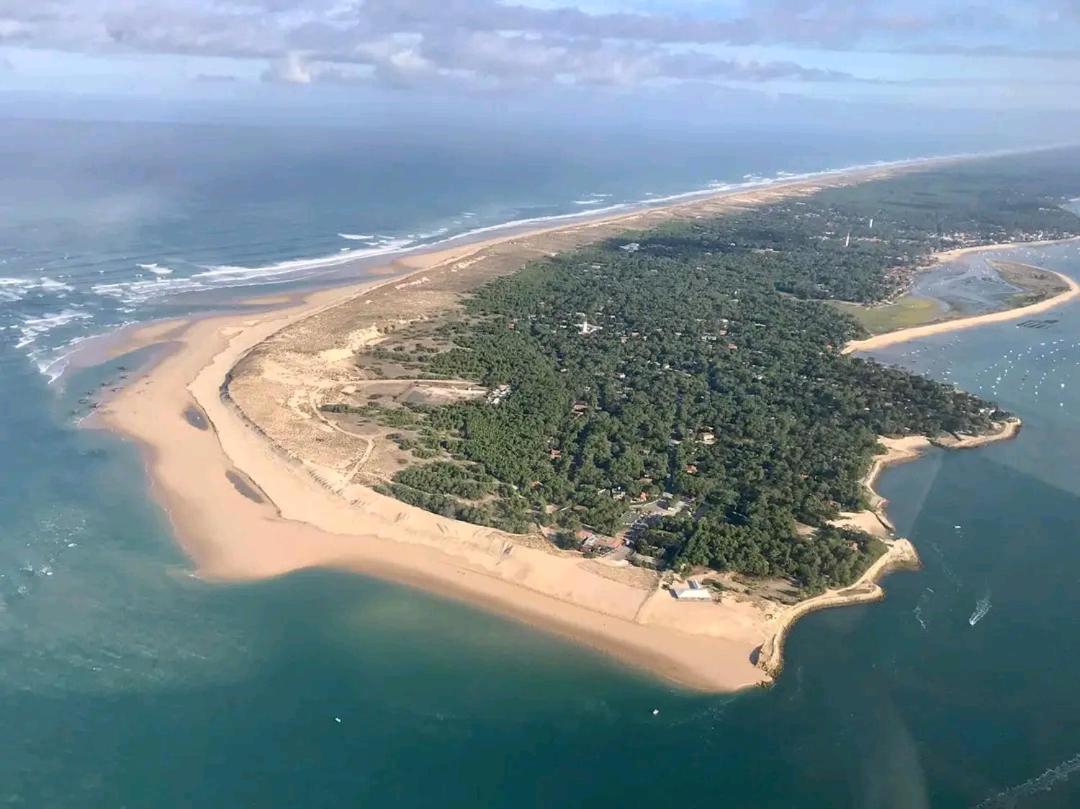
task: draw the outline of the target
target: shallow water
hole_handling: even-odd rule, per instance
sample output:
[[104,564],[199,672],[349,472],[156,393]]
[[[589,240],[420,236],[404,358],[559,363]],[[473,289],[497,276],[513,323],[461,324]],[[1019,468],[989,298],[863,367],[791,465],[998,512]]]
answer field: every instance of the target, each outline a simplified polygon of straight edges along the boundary
[[946,304],[949,310],[965,315],[977,315],[1005,307],[1008,297],[1022,290],[1003,280],[997,272],[988,262],[989,256],[985,253],[974,253],[934,267],[918,276],[912,286],[911,294],[920,297],[932,298]]
[[[733,696],[689,695],[625,669],[595,654],[461,605],[362,577],[314,571],[256,584],[217,586],[196,580],[170,538],[166,518],[149,500],[137,452],[107,435],[74,427],[84,393],[120,381],[116,366],[69,372],[52,387],[10,340],[0,354],[0,667],[0,804],[33,807],[639,806],[702,800],[735,807],[1063,807],[1080,805],[1080,703],[1071,671],[1080,663],[1080,543],[1079,429],[1080,308],[1073,304],[1041,318],[1056,321],[1039,330],[1006,323],[894,347],[879,356],[994,396],[1026,420],[1018,440],[969,452],[932,452],[924,461],[888,470],[879,483],[899,527],[920,548],[925,569],[890,576],[884,603],[814,614],[798,624],[790,636],[787,669],[775,687]],[[1042,249],[1030,260],[1080,276],[1080,252],[1072,247]],[[38,338],[44,345],[69,339],[59,328]],[[974,626],[969,621],[981,601],[989,608]]]

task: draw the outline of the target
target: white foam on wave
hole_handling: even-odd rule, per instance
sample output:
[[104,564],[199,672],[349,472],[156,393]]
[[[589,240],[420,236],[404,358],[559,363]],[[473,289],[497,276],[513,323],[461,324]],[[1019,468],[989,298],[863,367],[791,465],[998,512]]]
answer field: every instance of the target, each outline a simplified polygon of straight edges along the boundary
[[67,284],[42,275],[36,283],[36,288],[48,291],[74,291],[73,287]]
[[31,351],[30,356],[41,374],[46,377],[47,384],[51,385],[57,381],[67,369],[71,358],[76,353],[78,345],[90,339],[95,335],[83,335],[74,338],[66,343],[63,349],[58,352],[39,352]]
[[413,244],[413,240],[374,236],[383,240],[369,247],[352,249],[345,248],[334,255],[288,260],[260,266],[214,265],[204,266],[203,271],[188,277],[165,278],[163,270],[172,271],[155,264],[137,265],[141,268],[155,272],[157,278],[98,284],[91,287],[91,292],[100,296],[112,298],[125,304],[138,304],[175,294],[200,292],[255,283],[276,283],[305,272],[331,267],[360,259],[399,251]]
[[93,285],[90,291],[99,296],[113,298],[126,304],[141,303],[167,295],[208,290],[209,286],[187,278],[175,278],[169,279],[159,276],[152,280],[146,279]]
[[446,235],[450,231],[449,227],[441,227],[432,231],[418,233],[408,234],[408,239],[419,240],[424,240]]
[[573,204],[581,206],[585,206],[602,204],[613,195],[609,193],[593,193],[576,200],[573,200]]
[[435,244],[436,245],[451,241],[458,241],[492,232],[512,229],[525,226],[585,218],[604,213],[621,211],[632,207],[632,203],[618,203],[585,212],[574,212],[537,217],[524,218],[487,226],[475,228],[453,236]]
[[72,309],[66,309],[60,312],[41,316],[24,318],[15,328],[21,335],[15,347],[22,348],[33,344],[39,337],[74,321],[89,319],[93,316],[88,312]]
[[338,236],[343,239],[355,241],[372,241],[378,238],[374,235],[354,234],[344,233],[337,233]]
[[155,274],[155,275],[162,276],[173,274],[172,268],[164,267],[156,263],[138,263],[137,267]]
[[46,276],[41,276],[36,278],[22,278],[6,277],[0,278],[0,301],[14,302],[23,299],[30,291],[39,290],[49,292],[67,292],[74,291],[73,286]]
[[215,265],[205,267],[204,271],[193,275],[192,279],[200,279],[216,285],[227,285],[243,282],[261,281],[318,269],[323,269],[362,259],[400,251],[415,243],[410,238],[386,239],[379,246],[349,250],[326,256],[288,260],[260,266]]

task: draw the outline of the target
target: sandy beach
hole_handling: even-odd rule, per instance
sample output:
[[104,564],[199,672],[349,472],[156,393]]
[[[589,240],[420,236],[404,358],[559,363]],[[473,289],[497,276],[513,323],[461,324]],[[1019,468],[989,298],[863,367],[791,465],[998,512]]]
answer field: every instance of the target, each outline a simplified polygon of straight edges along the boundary
[[[902,329],[850,342],[843,349],[844,353],[875,350],[925,337],[973,328],[994,323],[1005,322],[1027,318],[1049,311],[1076,298],[1080,293],[1080,286],[1072,279],[1060,273],[1053,273],[1067,286],[1066,290],[1048,299],[1026,306],[968,317],[952,319],[929,324]],[[951,255],[953,259],[963,252],[975,252],[981,248],[966,248],[962,251],[952,251]],[[987,249],[1003,249],[1000,244]]]
[[[614,655],[690,688],[730,691],[764,681],[767,676],[750,662],[750,654],[763,640],[757,609],[749,604],[726,604],[721,621],[701,610],[680,611],[668,592],[649,586],[636,586],[594,575],[581,557],[554,554],[514,544],[500,532],[440,518],[368,490],[361,499],[349,502],[318,483],[306,470],[282,457],[219,393],[223,379],[243,353],[308,310],[306,305],[242,322],[226,317],[196,321],[169,337],[175,346],[167,357],[100,410],[100,421],[134,439],[144,448],[153,494],[163,505],[179,540],[203,577],[220,580],[243,580],[270,577],[314,566],[340,567],[379,576],[466,601],[527,622]],[[206,417],[204,429],[184,415],[191,407]]]
[[[310,567],[335,567],[381,577],[474,604],[588,646],[681,686],[708,691],[729,691],[767,682],[779,671],[783,636],[794,621],[811,610],[882,597],[876,580],[889,569],[917,560],[910,543],[898,539],[856,584],[789,607],[726,593],[711,603],[687,604],[674,599],[657,574],[637,568],[607,566],[539,541],[441,517],[378,494],[364,483],[363,468],[379,456],[371,440],[344,434],[316,416],[322,395],[354,380],[353,353],[411,318],[422,318],[479,281],[514,270],[530,259],[678,217],[703,217],[808,193],[823,187],[882,177],[901,169],[879,167],[722,194],[674,205],[492,239],[401,258],[378,280],[275,301],[256,310],[145,327],[127,334],[122,351],[167,343],[168,354],[99,409],[94,421],[135,441],[143,448],[152,493],[166,510],[176,536],[202,576],[223,581],[267,578]],[[930,442],[915,438],[891,447],[865,481],[869,487],[883,465],[914,457]],[[849,517],[887,534],[880,509]],[[1017,310],[969,319],[978,323],[1025,316]],[[1061,296],[1024,310],[1044,311],[1063,302]],[[939,325],[941,330],[969,327],[953,321]],[[1014,431],[978,439],[979,443],[1011,436]],[[1080,290],[1069,280],[1071,298]]]

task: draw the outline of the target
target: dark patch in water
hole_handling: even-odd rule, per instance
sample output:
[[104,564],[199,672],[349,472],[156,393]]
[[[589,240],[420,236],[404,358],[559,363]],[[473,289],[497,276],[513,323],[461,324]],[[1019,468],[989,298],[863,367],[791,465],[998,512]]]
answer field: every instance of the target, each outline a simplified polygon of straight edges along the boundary
[[208,420],[202,411],[196,405],[189,405],[184,411],[184,417],[191,426],[201,430],[207,430],[209,426]]
[[226,473],[227,478],[240,494],[256,503],[261,504],[265,502],[264,498],[254,485],[238,473],[229,469]]
[[1049,327],[1058,322],[1058,319],[1053,319],[1037,320],[1033,319],[1023,321],[1017,324],[1017,327],[1024,328],[1044,329]]

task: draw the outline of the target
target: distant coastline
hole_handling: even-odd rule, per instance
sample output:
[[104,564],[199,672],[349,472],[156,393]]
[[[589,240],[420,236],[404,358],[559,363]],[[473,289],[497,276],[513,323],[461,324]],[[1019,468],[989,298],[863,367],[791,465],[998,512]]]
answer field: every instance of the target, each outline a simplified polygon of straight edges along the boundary
[[[518,234],[402,257],[389,279],[317,292],[264,309],[171,324],[166,333],[152,325],[129,334],[124,351],[170,339],[178,348],[108,402],[94,420],[142,445],[155,496],[164,506],[179,540],[204,577],[221,580],[265,578],[316,565],[346,568],[458,598],[585,644],[687,687],[710,691],[729,691],[770,681],[780,666],[783,639],[790,624],[811,610],[881,598],[877,578],[896,565],[917,563],[913,547],[899,539],[850,587],[827,592],[784,609],[770,609],[725,595],[713,604],[679,604],[654,579],[624,576],[573,555],[528,545],[494,529],[449,520],[338,479],[331,469],[298,456],[277,444],[264,426],[292,429],[278,420],[304,403],[267,398],[237,403],[227,389],[235,370],[253,350],[318,315],[328,315],[344,304],[380,303],[422,293],[428,277],[464,275],[480,255],[497,257],[509,266],[525,258],[680,216],[706,215],[812,192],[822,184],[860,182],[901,170],[876,167],[775,184],[767,188],[718,193],[689,202]],[[1012,437],[1019,424],[991,435],[959,440],[957,447]],[[883,465],[918,455],[894,455],[892,447],[867,478],[868,488]],[[322,352],[329,368],[350,358],[352,350]],[[202,413],[211,429],[199,429],[185,413]],[[994,321],[990,315],[973,318],[973,325]],[[844,350],[865,350],[866,340]],[[1070,280],[1069,298],[1080,291]],[[1057,298],[1034,306],[1053,307]],[[939,325],[950,331],[959,320]],[[250,412],[253,401],[264,410]]]

